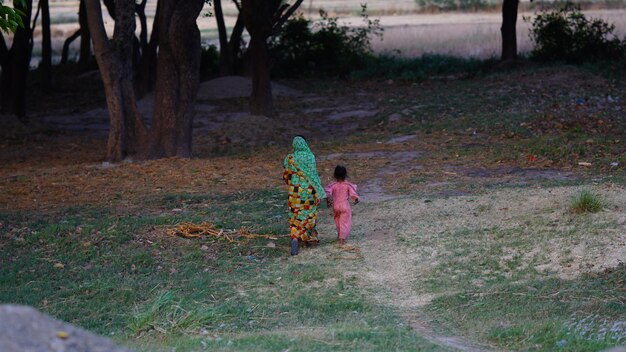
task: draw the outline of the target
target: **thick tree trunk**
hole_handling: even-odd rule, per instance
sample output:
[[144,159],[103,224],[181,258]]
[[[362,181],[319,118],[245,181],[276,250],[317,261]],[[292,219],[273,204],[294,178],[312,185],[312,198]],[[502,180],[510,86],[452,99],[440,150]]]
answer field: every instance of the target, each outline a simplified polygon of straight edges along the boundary
[[279,32],[286,21],[296,10],[304,0],[297,0],[291,5],[286,4],[281,0],[241,0],[241,12],[245,26],[250,34],[250,44],[249,48],[252,60],[252,93],[250,103],[250,113],[257,115],[263,115],[274,118],[275,114],[273,107],[270,78],[271,64],[267,42],[269,37]]
[[32,11],[32,0],[27,0],[25,9],[20,6],[24,13],[22,20],[26,28],[19,27],[14,35],[12,46],[8,49],[3,45],[6,50],[0,63],[2,68],[2,75],[0,79],[0,101],[2,113],[10,115],[17,115],[22,122],[27,122],[25,105],[26,83],[29,67],[32,49],[32,32],[30,27],[30,23]]
[[266,40],[265,38],[252,37],[249,48],[253,64],[252,71],[252,92],[250,100],[250,112],[254,115],[261,115],[271,117],[275,117],[271,87],[271,80],[270,76],[271,66],[269,56],[269,52]]
[[198,92],[201,48],[200,34],[196,21],[203,7],[204,0],[162,0],[159,19],[159,44],[155,98],[155,106],[153,119],[151,156],[156,158],[172,156],[191,157],[192,153],[192,126],[194,111],[194,103]]
[[41,72],[42,86],[45,90],[49,89],[51,85],[51,75],[52,61],[51,40],[50,17],[49,0],[40,0],[40,4],[42,12],[42,60],[39,67]]
[[91,61],[91,37],[89,25],[87,15],[86,5],[85,0],[81,0],[79,7],[79,20],[81,41],[80,44],[80,50],[78,63],[81,68],[86,69],[88,68]]
[[252,92],[249,104],[251,114],[273,117],[274,113],[270,79],[270,62],[267,41],[272,32],[272,28],[275,22],[275,16],[281,1],[253,0],[242,0],[242,9],[241,11],[245,25],[251,37],[248,49],[250,54],[252,65]]
[[116,17],[113,41],[115,46],[110,43],[104,28],[99,0],[85,0],[86,10],[90,32],[93,40],[94,49],[104,85],[110,120],[110,128],[107,149],[107,159],[113,161],[121,160],[130,155],[141,153],[140,148],[146,144],[146,134],[136,102],[132,79],[132,53],[135,25],[134,15],[135,5],[135,0],[116,0]]
[[502,24],[501,28],[502,42],[502,61],[512,61],[517,59],[517,49],[516,26],[518,7],[519,0],[503,0],[502,13]]

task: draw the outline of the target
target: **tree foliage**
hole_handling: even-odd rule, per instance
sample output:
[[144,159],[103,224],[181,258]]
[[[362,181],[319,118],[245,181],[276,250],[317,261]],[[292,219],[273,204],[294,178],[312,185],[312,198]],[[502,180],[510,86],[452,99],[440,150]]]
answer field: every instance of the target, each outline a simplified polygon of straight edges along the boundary
[[24,12],[19,8],[25,8],[26,6],[25,0],[14,0],[14,7],[10,7],[3,4],[3,0],[0,0],[0,29],[5,32],[15,32],[18,27],[24,27],[22,16],[24,16]]

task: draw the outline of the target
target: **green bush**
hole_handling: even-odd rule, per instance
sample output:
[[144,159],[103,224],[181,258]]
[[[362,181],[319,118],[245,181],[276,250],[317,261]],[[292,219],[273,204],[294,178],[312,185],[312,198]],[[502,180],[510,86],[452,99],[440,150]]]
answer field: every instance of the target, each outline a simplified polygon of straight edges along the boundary
[[366,5],[362,5],[361,17],[365,23],[365,27],[350,27],[343,25],[339,25],[337,18],[329,17],[327,13],[322,10],[320,12],[321,19],[315,22],[301,17],[296,17],[288,21],[279,35],[273,38],[270,44],[270,48],[273,61],[273,74],[280,76],[287,76],[291,77],[313,75],[347,76],[354,70],[364,66],[365,60],[371,55],[370,36],[382,37],[382,30],[378,20],[370,20],[367,14]]
[[568,2],[562,8],[551,11],[544,11],[538,14],[532,22],[531,38],[535,43],[535,47],[531,53],[531,58],[540,61],[561,61],[573,63],[577,63],[607,60],[618,60],[624,58],[625,50],[624,42],[614,35],[615,26],[600,19],[587,19],[578,6]]

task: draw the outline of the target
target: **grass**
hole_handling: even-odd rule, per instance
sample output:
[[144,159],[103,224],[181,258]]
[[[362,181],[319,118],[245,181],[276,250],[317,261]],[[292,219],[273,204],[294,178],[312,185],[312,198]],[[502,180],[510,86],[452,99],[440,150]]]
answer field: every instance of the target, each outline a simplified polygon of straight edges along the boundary
[[[407,249],[399,263],[409,283],[394,289],[394,296],[434,297],[419,309],[433,324],[439,333],[463,336],[494,346],[498,350],[533,350],[596,351],[624,343],[626,339],[624,320],[626,316],[626,303],[623,292],[626,275],[624,264],[614,260],[624,252],[617,247],[614,254],[606,254],[620,239],[619,211],[611,210],[589,217],[579,217],[569,212],[569,194],[580,186],[542,186],[537,188],[489,190],[474,196],[434,199],[423,205],[409,201],[396,205],[408,213],[400,215],[392,209],[385,211],[396,216],[397,225],[391,230],[399,235],[396,246]],[[367,218],[385,216],[374,212],[361,215]],[[422,219],[413,224],[404,219]],[[610,263],[601,258],[613,258]],[[393,270],[385,268],[389,276]],[[365,227],[377,225],[366,223]]]
[[564,280],[556,278],[545,278],[526,281],[522,284],[507,282],[494,285],[476,292],[465,292],[441,297],[434,300],[427,308],[430,314],[441,319],[442,324],[482,338],[507,350],[542,350],[585,351],[602,350],[626,342],[626,330],[623,326],[626,312],[623,296],[618,290],[620,283],[626,278],[623,266],[599,275],[595,274],[585,275],[575,280]]
[[456,57],[441,55],[424,55],[418,58],[410,59],[384,55],[369,58],[366,62],[364,68],[352,73],[353,78],[362,78],[381,77],[389,79],[398,79],[408,81],[418,81],[433,77],[457,76],[461,75],[465,77],[470,76],[474,76],[491,69],[496,60],[489,60],[467,59]]
[[580,191],[571,198],[569,208],[571,212],[578,213],[595,213],[601,211],[605,207],[603,202],[600,197],[596,194],[589,190],[585,189]]
[[273,350],[320,351],[332,348],[357,351],[390,348],[397,350],[429,349],[433,347],[407,328],[399,328],[400,320],[393,311],[372,301],[352,278],[343,278],[334,262],[321,262],[314,265],[302,265],[288,257],[288,239],[279,239],[274,247],[266,246],[268,240],[255,240],[235,245],[220,241],[169,238],[160,228],[181,221],[215,221],[219,226],[230,227],[248,223],[261,224],[257,231],[264,233],[283,233],[284,207],[267,207],[283,195],[276,190],[243,193],[219,198],[212,196],[165,195],[165,201],[186,208],[181,215],[116,215],[111,209],[69,208],[54,215],[31,213],[3,213],[0,218],[1,223],[12,225],[0,249],[0,302],[31,305],[61,319],[114,339],[141,351],[176,350]]
[[[608,80],[585,68],[566,66],[530,67],[509,71],[487,71],[465,76],[463,72],[481,68],[480,62],[432,57],[398,63],[391,82],[378,78],[370,80],[312,82],[320,99],[281,98],[276,101],[287,123],[304,118],[304,125],[321,117],[298,109],[328,106],[328,114],[350,105],[379,111],[356,133],[313,135],[317,156],[346,152],[419,151],[420,156],[399,166],[397,160],[358,158],[347,160],[360,191],[372,177],[381,177],[385,191],[400,194],[400,199],[355,207],[354,233],[350,240],[362,249],[363,259],[344,261],[335,246],[326,242],[294,259],[288,255],[288,238],[232,244],[212,240],[169,238],[163,228],[184,221],[209,221],[222,228],[250,227],[254,232],[280,235],[286,232],[285,198],[279,187],[282,156],[288,146],[244,152],[230,150],[220,157],[206,151],[211,142],[197,137],[198,157],[190,160],[173,159],[100,168],[100,149],[93,149],[93,143],[63,134],[55,142],[73,149],[49,148],[55,135],[36,142],[26,139],[4,147],[2,157],[7,163],[0,185],[7,194],[0,220],[0,301],[27,304],[140,351],[257,350],[319,351],[336,350],[441,350],[407,327],[406,315],[423,318],[436,333],[490,344],[497,350],[600,350],[623,342],[619,329],[625,317],[623,296],[624,268],[615,259],[622,258],[624,193],[623,110],[620,80]],[[581,189],[589,189],[608,205],[602,212],[580,216],[570,211],[570,196]],[[532,178],[509,170],[572,172],[572,178]],[[455,79],[427,79],[408,82],[401,79],[405,65],[425,77],[455,75]],[[328,176],[338,160],[318,160],[322,176]],[[333,233],[332,220],[324,217],[319,228],[325,236]],[[386,145],[390,137],[416,135],[404,144]],[[241,111],[243,100],[224,101],[234,111]],[[36,104],[54,110],[53,97]],[[110,190],[87,198],[95,188]],[[621,100],[608,104],[607,93]],[[402,116],[393,124],[388,117],[393,114]],[[102,97],[88,97],[100,105]],[[584,96],[584,106],[575,102]]]

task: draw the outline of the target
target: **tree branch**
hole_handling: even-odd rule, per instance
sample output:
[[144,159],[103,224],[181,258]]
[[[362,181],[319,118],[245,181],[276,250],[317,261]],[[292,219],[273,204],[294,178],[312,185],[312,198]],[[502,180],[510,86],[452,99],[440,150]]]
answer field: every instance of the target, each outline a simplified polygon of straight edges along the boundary
[[281,18],[277,20],[272,29],[272,34],[274,35],[278,33],[281,29],[284,24],[288,19],[297,9],[302,3],[305,0],[297,0],[282,16]]
[[39,1],[38,4],[37,10],[33,19],[31,29],[30,27],[31,36],[31,40],[32,40],[34,32],[36,25],[37,20],[41,9],[41,1]]
[[103,0],[103,2],[108,11],[109,14],[111,18],[115,21],[116,19],[116,4],[115,0]]
[[61,59],[61,64],[65,64],[66,63],[68,59],[69,47],[71,43],[81,35],[81,29],[79,29],[66,39],[63,45]]
[[240,13],[241,11],[241,3],[239,1],[235,0],[233,0],[233,2],[238,10]]

